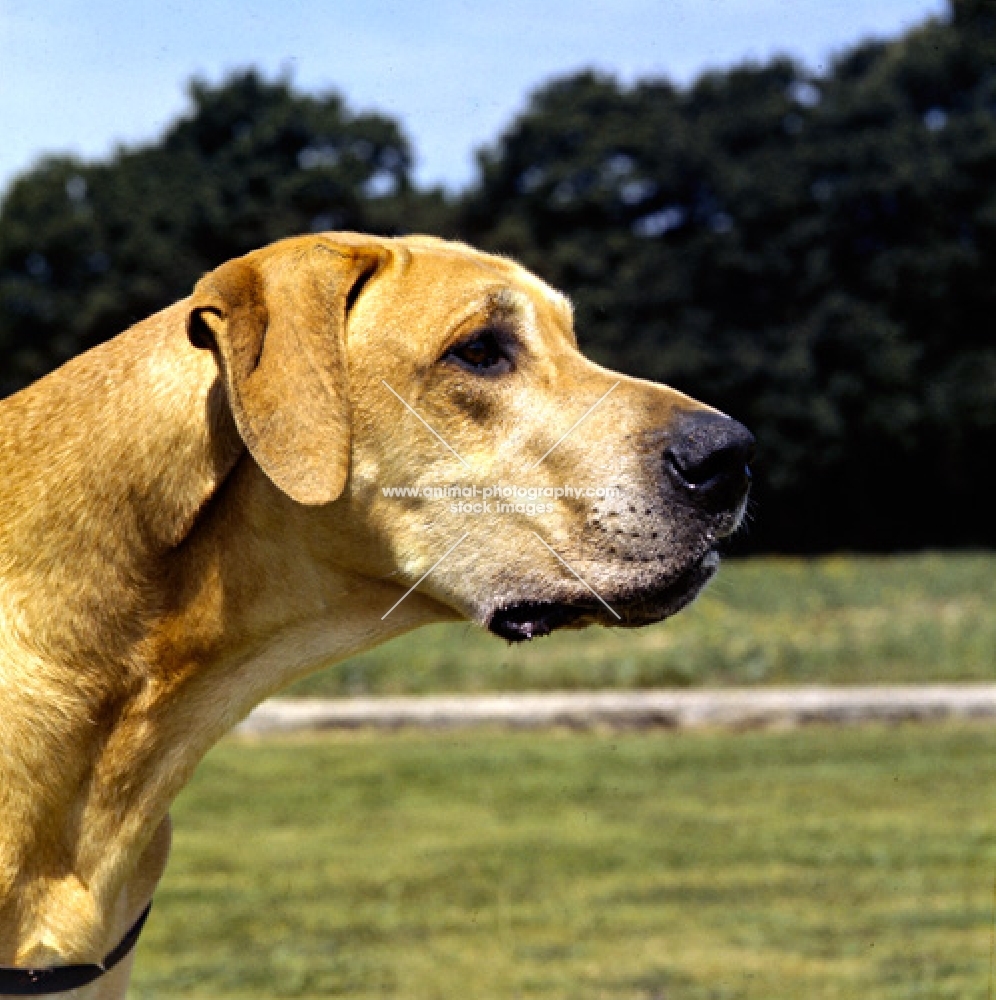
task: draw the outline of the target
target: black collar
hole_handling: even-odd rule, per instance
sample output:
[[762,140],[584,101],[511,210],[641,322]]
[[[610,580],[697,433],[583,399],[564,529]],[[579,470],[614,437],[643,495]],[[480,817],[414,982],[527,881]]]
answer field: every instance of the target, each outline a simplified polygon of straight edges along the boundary
[[79,988],[92,982],[116,966],[135,946],[151,908],[151,901],[133,926],[115,948],[98,964],[80,964],[38,969],[0,968],[0,995],[25,996],[35,996],[58,993]]

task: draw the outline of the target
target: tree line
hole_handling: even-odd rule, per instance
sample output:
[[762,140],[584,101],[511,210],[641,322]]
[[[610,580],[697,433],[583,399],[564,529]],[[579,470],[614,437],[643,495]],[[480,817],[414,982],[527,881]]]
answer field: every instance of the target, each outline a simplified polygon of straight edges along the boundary
[[459,196],[418,188],[412,178],[412,146],[397,123],[383,114],[354,114],[339,94],[303,95],[289,82],[245,70],[214,86],[193,82],[189,110],[152,144],[120,150],[103,162],[47,158],[16,180],[0,205],[0,394],[6,394],[186,294],[200,275],[222,261],[292,233],[345,228],[387,234],[427,231],[514,256],[573,297],[581,346],[596,360],[632,374],[667,382],[744,420],[759,438],[752,524],[737,546],[752,551],[886,550],[934,545],[993,545],[996,450],[996,5],[980,0],[953,0],[947,13],[894,40],[861,44],[840,55],[820,74],[782,58],[705,74],[685,88],[657,78],[626,86],[609,76],[585,71],[542,86],[501,136],[479,155],[478,178]]

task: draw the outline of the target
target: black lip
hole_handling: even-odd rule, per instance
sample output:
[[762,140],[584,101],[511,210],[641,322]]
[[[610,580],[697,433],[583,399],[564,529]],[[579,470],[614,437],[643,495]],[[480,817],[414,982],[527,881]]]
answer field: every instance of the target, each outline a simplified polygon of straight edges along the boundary
[[488,623],[489,630],[510,642],[520,642],[547,635],[556,629],[561,628],[573,623],[591,611],[591,607],[554,602],[524,602],[496,610]]
[[612,626],[637,627],[659,621],[676,613],[692,601],[715,572],[716,563],[707,561],[708,552],[662,587],[624,594],[608,601],[619,619],[597,603],[576,603],[532,601],[511,604],[496,610],[487,624],[490,631],[512,643],[517,643],[548,635],[556,629],[598,623]]

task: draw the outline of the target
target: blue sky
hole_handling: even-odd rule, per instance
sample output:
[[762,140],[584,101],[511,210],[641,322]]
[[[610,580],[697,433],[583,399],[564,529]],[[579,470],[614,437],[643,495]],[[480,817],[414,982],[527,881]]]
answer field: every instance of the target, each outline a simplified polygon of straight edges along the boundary
[[416,148],[418,180],[459,188],[473,176],[473,150],[493,139],[523,105],[529,91],[552,76],[588,66],[610,71],[625,79],[660,74],[685,82],[706,68],[787,52],[818,68],[832,53],[865,37],[892,35],[945,9],[944,0],[492,0],[488,3],[465,0],[280,0],[159,0],[155,3],[109,0],[0,0],[0,189],[44,153],[71,152],[88,157],[104,156],[117,144],[150,140],[186,106],[185,84],[195,73],[215,82],[231,69],[253,65],[273,74],[288,70],[302,90],[338,89],[355,109],[378,109],[400,119]]

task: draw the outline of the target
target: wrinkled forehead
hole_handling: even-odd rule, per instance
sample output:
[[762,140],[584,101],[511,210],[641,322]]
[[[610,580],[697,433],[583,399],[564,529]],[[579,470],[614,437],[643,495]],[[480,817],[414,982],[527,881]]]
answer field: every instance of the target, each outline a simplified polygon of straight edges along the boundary
[[377,297],[381,322],[402,324],[409,331],[419,329],[433,342],[444,341],[457,330],[481,322],[501,321],[522,330],[527,337],[531,330],[565,339],[575,347],[572,310],[569,300],[530,272],[511,261],[481,253],[465,246],[426,238],[395,239],[392,264],[380,285]]

